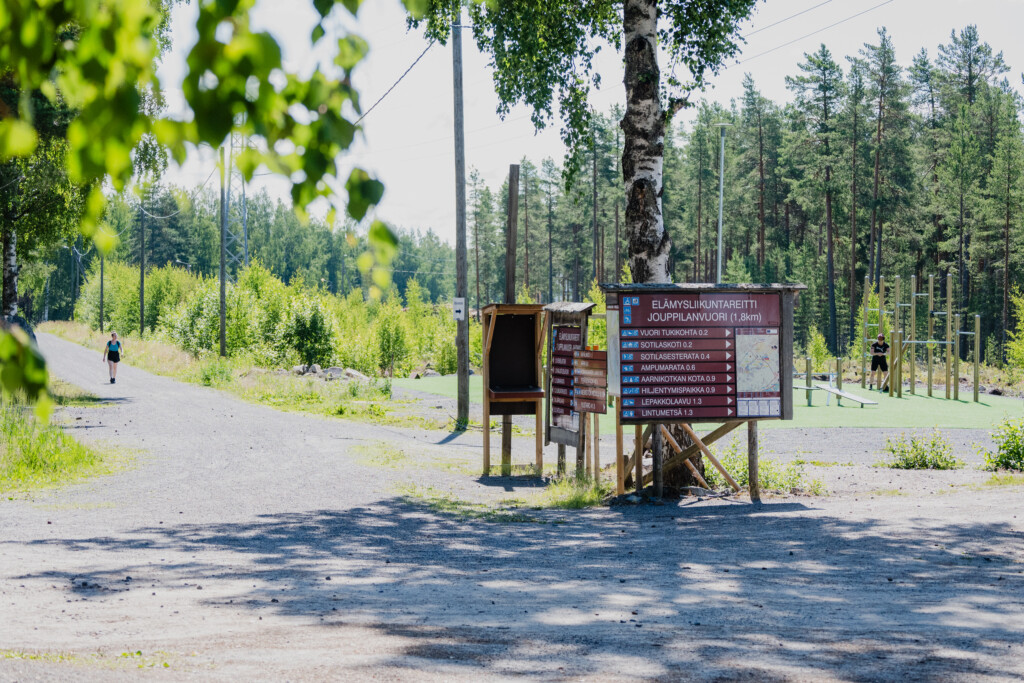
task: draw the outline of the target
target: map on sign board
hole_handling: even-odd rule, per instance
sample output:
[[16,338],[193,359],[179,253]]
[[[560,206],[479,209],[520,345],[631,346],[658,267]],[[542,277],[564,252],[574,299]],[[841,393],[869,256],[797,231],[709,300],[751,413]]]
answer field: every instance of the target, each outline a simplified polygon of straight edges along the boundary
[[780,415],[780,395],[781,390],[780,371],[779,332],[777,328],[736,329],[737,387],[738,414],[742,416],[756,416],[775,417]]
[[623,422],[676,421],[781,416],[780,347],[780,299],[778,294],[723,292],[699,293],[651,293],[623,294],[617,303],[620,322],[618,359]]

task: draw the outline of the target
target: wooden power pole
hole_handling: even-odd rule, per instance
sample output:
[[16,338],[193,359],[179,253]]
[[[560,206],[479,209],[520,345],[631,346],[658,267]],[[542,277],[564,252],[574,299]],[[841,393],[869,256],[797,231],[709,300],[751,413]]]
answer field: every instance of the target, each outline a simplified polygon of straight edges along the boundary
[[461,4],[452,29],[453,64],[456,208],[456,298],[461,298],[463,314],[457,321],[456,337],[457,353],[457,414],[456,429],[461,430],[467,427],[469,420],[469,368],[467,294],[466,200],[464,130],[461,24]]
[[220,180],[220,248],[219,271],[219,295],[220,299],[219,312],[219,349],[221,357],[226,357],[226,247],[227,215],[225,177],[225,154],[222,146],[220,150],[220,162],[219,166]]

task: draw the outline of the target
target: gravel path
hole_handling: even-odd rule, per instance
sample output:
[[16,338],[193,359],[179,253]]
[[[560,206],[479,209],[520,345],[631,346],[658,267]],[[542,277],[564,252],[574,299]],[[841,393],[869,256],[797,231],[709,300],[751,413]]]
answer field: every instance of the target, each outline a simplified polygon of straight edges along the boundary
[[[117,386],[107,385],[98,353],[40,334],[53,373],[109,400],[103,407],[66,409],[61,416],[80,439],[135,453],[127,469],[80,484],[0,502],[0,680],[227,680],[270,679],[499,680],[518,676],[552,680],[1017,680],[1024,672],[1024,488],[961,486],[982,473],[953,473],[949,480],[897,474],[860,465],[817,469],[830,476],[865,480],[828,497],[773,498],[760,506],[728,500],[570,512],[528,511],[527,522],[505,523],[434,513],[398,488],[407,481],[478,501],[515,495],[524,481],[474,478],[458,470],[478,464],[478,436],[379,427],[281,412],[122,366]],[[373,454],[397,448],[404,457],[374,465]]]

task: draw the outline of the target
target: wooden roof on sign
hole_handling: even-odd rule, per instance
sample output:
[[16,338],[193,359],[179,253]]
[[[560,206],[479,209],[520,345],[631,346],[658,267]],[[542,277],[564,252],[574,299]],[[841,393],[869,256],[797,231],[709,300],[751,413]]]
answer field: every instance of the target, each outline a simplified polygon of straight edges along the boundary
[[724,283],[720,284],[710,283],[664,283],[634,284],[604,283],[599,285],[605,292],[632,293],[654,293],[659,292],[682,293],[752,293],[793,292],[806,290],[808,286],[798,283]]
[[597,304],[584,302],[554,302],[544,306],[544,310],[553,313],[578,314],[586,314]]
[[485,306],[482,310],[483,313],[488,315],[495,314],[500,315],[513,314],[524,315],[539,314],[544,310],[544,306],[539,304],[505,304],[493,303]]

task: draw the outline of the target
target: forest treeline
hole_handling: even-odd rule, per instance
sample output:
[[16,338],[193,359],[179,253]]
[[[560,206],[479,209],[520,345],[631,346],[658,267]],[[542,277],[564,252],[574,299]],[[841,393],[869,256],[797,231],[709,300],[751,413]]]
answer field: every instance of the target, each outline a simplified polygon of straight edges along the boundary
[[[723,281],[797,282],[809,285],[797,308],[796,337],[804,345],[814,329],[823,334],[832,353],[847,353],[860,343],[859,315],[866,276],[874,289],[880,277],[902,276],[905,296],[911,274],[923,285],[934,274],[942,294],[946,273],[954,276],[954,312],[981,315],[985,360],[999,363],[1005,352],[1006,330],[1014,328],[1011,294],[1024,273],[1024,136],[1021,124],[1022,99],[1002,57],[969,26],[952,34],[933,56],[922,48],[908,65],[897,63],[893,39],[883,28],[853,56],[837,57],[824,45],[804,57],[785,80],[793,101],[779,104],[763,96],[752,76],[746,75],[742,97],[727,104],[699,101],[692,123],[666,131],[663,210],[672,242],[672,275],[677,282],[715,281],[719,170],[719,123],[725,127]],[[621,158],[620,108],[594,115],[589,149],[584,150],[580,171],[567,183],[559,162],[521,158],[518,206],[516,285],[520,298],[541,301],[582,298],[594,281],[617,281],[626,259]],[[140,227],[146,226],[146,264],[173,265],[210,277],[218,266],[217,193],[210,188],[173,188],[156,184],[142,193],[111,196],[107,222],[120,240],[110,259],[138,264]],[[247,198],[250,255],[283,280],[342,294],[368,286],[355,261],[368,247],[357,226],[331,227],[321,220],[300,221],[288,205],[258,193]],[[473,169],[468,180],[469,294],[472,308],[503,298],[508,184],[490,188]],[[403,231],[391,275],[400,295],[415,277],[429,302],[444,302],[454,295],[454,252],[429,228]],[[22,273],[33,318],[43,317],[44,301],[50,318],[70,316],[75,284],[75,250],[52,247],[43,258],[27,258]]]
[[[797,312],[797,336],[802,343],[814,327],[824,335],[833,354],[845,352],[851,341],[860,344],[859,313],[866,276],[874,288],[880,277],[902,276],[904,301],[912,274],[923,284],[932,273],[942,294],[947,272],[954,275],[954,311],[981,315],[987,355],[1002,356],[1006,329],[1012,329],[1010,294],[1021,278],[1024,231],[1024,142],[1021,125],[1022,102],[1002,57],[970,26],[955,32],[934,56],[922,49],[906,66],[897,63],[893,39],[883,28],[856,55],[837,57],[824,45],[804,58],[785,80],[794,101],[779,104],[764,97],[748,73],[742,97],[726,105],[700,101],[692,125],[666,133],[663,211],[673,245],[672,273],[676,282],[715,281],[719,172],[719,125],[726,122],[723,281],[797,281],[809,285]],[[624,262],[620,109],[594,117],[590,149],[574,182],[566,189],[559,166],[553,160],[521,160],[516,282],[536,300],[579,298],[594,278],[612,281]],[[469,181],[470,296],[482,303],[496,299],[504,290],[504,231],[508,186],[488,188],[475,173]]]

